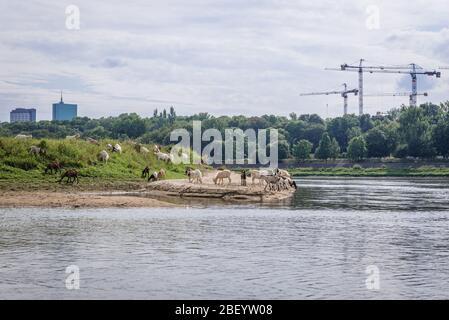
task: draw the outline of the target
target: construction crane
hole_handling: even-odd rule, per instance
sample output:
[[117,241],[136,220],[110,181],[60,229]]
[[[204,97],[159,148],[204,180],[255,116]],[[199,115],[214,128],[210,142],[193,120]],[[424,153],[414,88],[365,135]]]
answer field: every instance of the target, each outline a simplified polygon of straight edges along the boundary
[[359,73],[359,92],[362,97],[359,97],[359,114],[362,115],[364,111],[363,110],[363,72],[376,73],[404,74],[410,74],[412,78],[412,105],[417,106],[417,98],[418,94],[417,89],[417,75],[422,75],[441,77],[441,72],[424,70],[423,68],[413,63],[406,66],[364,66],[362,65],[365,60],[361,58],[359,65],[353,65],[345,64],[341,65],[340,69],[332,68],[326,68],[326,70],[343,71],[351,71]]
[[[367,94],[364,96],[369,97],[377,97],[390,96],[394,97],[401,96],[409,96],[410,106],[413,106],[413,97],[414,97],[413,93],[383,93],[379,94]],[[423,96],[427,97],[428,95],[428,93],[426,92],[424,93],[417,93],[416,96]]]
[[359,95],[358,94],[358,90],[356,89],[348,90],[347,88],[347,84],[345,83],[343,84],[344,90],[340,91],[321,92],[317,92],[307,93],[300,94],[300,96],[305,96],[324,95],[331,95],[338,94],[342,96],[344,100],[344,115],[347,115],[348,107],[348,94],[354,93],[355,96]]

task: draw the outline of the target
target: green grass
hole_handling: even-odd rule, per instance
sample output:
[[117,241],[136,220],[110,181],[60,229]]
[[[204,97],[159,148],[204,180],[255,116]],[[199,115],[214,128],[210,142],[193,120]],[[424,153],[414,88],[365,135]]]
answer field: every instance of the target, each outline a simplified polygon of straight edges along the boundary
[[449,168],[439,168],[431,166],[424,166],[417,168],[394,169],[386,167],[382,168],[364,168],[359,166],[355,166],[351,168],[340,167],[330,168],[296,168],[288,171],[295,176],[337,176],[360,177],[431,177],[433,176],[438,177],[449,177]]
[[[73,168],[78,170],[80,175],[80,185],[94,188],[96,186],[113,187],[139,184],[146,181],[140,178],[143,168],[148,165],[152,172],[164,168],[167,174],[167,179],[184,178],[185,165],[167,164],[157,159],[152,151],[152,146],[146,145],[150,152],[146,155],[137,152],[132,144],[125,142],[120,142],[112,140],[106,140],[100,141],[100,147],[83,140],[55,140],[51,139],[39,140],[34,139],[26,140],[19,140],[11,138],[0,138],[0,189],[5,186],[9,189],[24,187],[53,186],[60,175],[52,175],[43,173],[48,163],[55,161],[59,161],[65,169]],[[122,147],[122,154],[109,152],[110,158],[107,163],[103,163],[98,160],[99,151],[105,150],[108,143],[114,144],[119,143]],[[46,145],[47,154],[37,156],[29,154],[30,146]],[[161,152],[168,152],[167,148]]]

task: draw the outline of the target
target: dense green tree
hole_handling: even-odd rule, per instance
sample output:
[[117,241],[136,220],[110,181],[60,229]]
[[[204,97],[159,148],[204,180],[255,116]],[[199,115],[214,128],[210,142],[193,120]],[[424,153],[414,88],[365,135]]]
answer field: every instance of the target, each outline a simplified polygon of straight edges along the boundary
[[288,142],[286,140],[282,139],[283,140],[279,140],[278,145],[278,156],[280,160],[284,159],[288,159],[290,156],[290,146]]
[[330,120],[327,126],[327,130],[331,136],[335,138],[343,151],[346,151],[348,144],[349,140],[348,135],[351,131],[349,130],[355,127],[359,127],[359,120],[356,116],[352,115],[345,115],[344,117],[340,117],[336,118]]
[[365,140],[362,135],[351,139],[351,141],[349,142],[347,154],[348,158],[354,161],[360,161],[364,159],[366,155],[367,151],[367,148]]
[[332,141],[328,133],[326,132],[325,132],[320,140],[318,148],[316,150],[315,154],[315,158],[323,160],[327,160],[332,157]]
[[432,134],[432,140],[434,145],[436,149],[439,154],[445,157],[449,157],[449,116],[447,116],[443,118],[439,120],[439,121],[434,128]]
[[415,157],[430,157],[434,155],[433,145],[431,142],[431,131],[430,120],[425,115],[424,109],[420,107],[403,107],[399,119],[400,126],[399,130],[402,140],[407,146],[407,155]]
[[367,132],[365,138],[368,155],[368,157],[385,157],[390,155],[390,151],[388,147],[388,141],[386,135],[383,131],[378,128],[373,128]]
[[0,136],[14,136],[18,134],[31,134],[37,139],[52,138],[64,138],[68,135],[81,134],[82,138],[92,137],[96,139],[109,138],[129,138],[148,143],[170,144],[170,132],[175,129],[182,128],[192,132],[192,121],[201,120],[203,130],[211,128],[218,129],[223,135],[226,128],[257,129],[277,128],[280,135],[280,155],[285,158],[301,140],[307,140],[313,144],[312,153],[318,154],[323,153],[324,146],[318,151],[321,139],[326,131],[330,141],[327,146],[327,159],[337,157],[340,151],[347,152],[348,144],[353,138],[361,135],[365,137],[369,157],[381,157],[393,154],[397,157],[412,156],[416,157],[449,156],[448,136],[449,116],[449,101],[440,105],[426,104],[412,108],[404,106],[391,110],[386,114],[379,114],[375,116],[364,115],[359,117],[352,115],[324,120],[316,114],[298,115],[292,113],[289,118],[284,116],[264,115],[259,117],[229,116],[216,117],[204,112],[188,116],[177,116],[174,107],[161,108],[155,110],[152,118],[142,118],[136,114],[123,114],[117,117],[106,117],[95,119],[80,117],[70,121],[44,121],[24,123],[0,123]]
[[305,160],[310,158],[310,155],[312,151],[313,145],[310,141],[303,139],[294,145],[293,150],[293,155],[294,155],[296,159],[304,161]]
[[337,159],[339,156],[341,152],[341,149],[338,142],[335,138],[332,138],[331,141],[330,154],[330,158],[333,159]]

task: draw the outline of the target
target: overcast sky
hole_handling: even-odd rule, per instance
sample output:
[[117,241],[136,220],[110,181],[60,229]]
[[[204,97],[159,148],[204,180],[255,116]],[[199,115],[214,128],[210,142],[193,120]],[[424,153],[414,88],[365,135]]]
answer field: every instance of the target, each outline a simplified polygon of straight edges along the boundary
[[[337,67],[343,63],[356,63],[361,58],[366,59],[366,64],[402,65],[414,62],[428,69],[449,65],[449,6],[446,0],[413,0],[378,1],[342,0],[289,1],[277,0],[254,1],[236,0],[120,1],[116,0],[102,1],[73,0],[73,2],[40,0],[30,1],[0,0],[0,121],[8,121],[11,107],[38,107],[38,120],[51,118],[51,104],[59,100],[59,91],[63,89],[65,102],[79,104],[79,116],[99,117],[133,112],[149,117],[155,108],[174,106],[178,114],[206,112],[216,115],[244,115],[317,113],[324,117],[342,115],[342,98],[338,96],[299,97],[300,92],[338,90],[346,81],[351,88],[357,88],[357,73],[325,71],[324,67]],[[410,75],[366,74],[365,93],[409,92],[411,88]],[[425,100],[437,103],[449,99],[449,69],[439,79],[419,77],[419,89],[431,95]],[[409,102],[407,97],[384,98],[365,98],[366,112],[372,114]],[[80,9],[80,30],[71,30],[66,27],[66,8],[74,4]],[[357,98],[352,96],[349,100],[349,112],[358,113]],[[375,11],[371,8],[379,8],[379,29],[375,25]]]

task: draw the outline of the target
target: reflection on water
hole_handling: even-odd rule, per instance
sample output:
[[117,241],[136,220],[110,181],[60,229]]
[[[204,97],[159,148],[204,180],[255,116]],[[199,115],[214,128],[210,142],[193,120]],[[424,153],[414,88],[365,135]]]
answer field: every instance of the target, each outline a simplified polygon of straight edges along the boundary
[[[419,180],[389,179],[382,180],[352,179],[300,179],[301,186],[291,206],[267,207],[214,207],[206,209],[196,208],[70,210],[52,209],[0,209],[0,298],[150,298],[154,299],[249,298],[268,299],[349,298],[449,298],[449,210],[446,180]],[[79,265],[81,274],[81,289],[72,291],[65,289],[65,268],[71,264]],[[365,268],[375,264],[380,270],[380,291],[371,291],[366,288]]]
[[300,191],[294,196],[294,208],[327,209],[372,210],[397,210],[416,211],[439,210],[449,210],[449,178],[436,178],[432,179],[420,178],[404,178],[400,179],[396,178],[344,178],[310,178],[299,180]]

